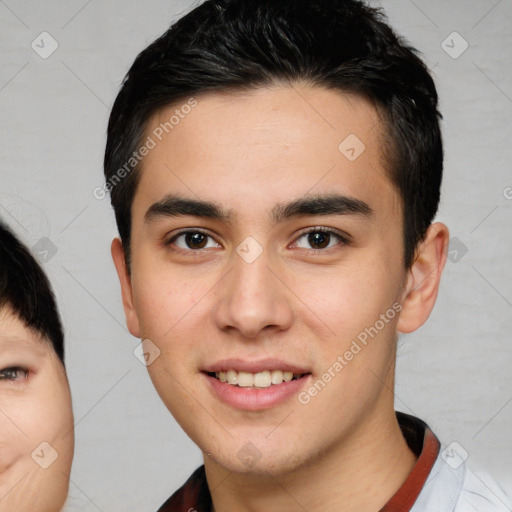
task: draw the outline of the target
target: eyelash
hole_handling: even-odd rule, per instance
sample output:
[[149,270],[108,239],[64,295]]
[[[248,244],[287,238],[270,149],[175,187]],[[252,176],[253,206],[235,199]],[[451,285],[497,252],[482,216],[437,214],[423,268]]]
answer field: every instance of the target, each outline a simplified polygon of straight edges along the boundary
[[[9,381],[13,382],[19,380],[18,374],[21,373],[23,374],[23,379],[27,379],[29,371],[25,368],[17,366],[9,367],[0,370],[0,381]],[[15,373],[16,375],[15,377],[11,376],[5,376],[5,374],[9,374]]]
[[334,246],[321,249],[306,249],[307,254],[319,255],[321,253],[329,252],[339,246],[346,246],[350,244],[350,241],[347,236],[336,230],[322,226],[315,226],[317,227],[310,228],[300,233],[296,240],[297,240],[309,234],[314,233],[325,233],[333,236],[339,239],[339,243]]
[[[338,231],[322,226],[316,226],[308,229],[300,233],[296,239],[297,240],[309,234],[319,232],[333,235],[338,238],[341,243],[339,245],[345,246],[350,244],[349,239]],[[211,238],[213,238],[211,235],[199,229],[189,230],[184,230],[176,234],[172,238],[165,242],[165,246],[170,246],[181,236],[188,234],[192,234],[199,233]],[[199,257],[206,249],[191,249],[173,248],[174,251],[178,253],[193,257]],[[323,252],[327,252],[335,247],[329,247],[322,249],[305,249],[308,254],[318,255]]]

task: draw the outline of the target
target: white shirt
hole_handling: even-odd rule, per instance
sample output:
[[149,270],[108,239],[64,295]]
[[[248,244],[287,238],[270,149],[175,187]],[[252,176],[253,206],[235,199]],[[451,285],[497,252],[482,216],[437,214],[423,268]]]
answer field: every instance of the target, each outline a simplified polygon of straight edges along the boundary
[[512,512],[511,502],[496,482],[486,472],[473,472],[466,464],[456,457],[448,457],[446,448],[442,447],[424,486],[410,512]]

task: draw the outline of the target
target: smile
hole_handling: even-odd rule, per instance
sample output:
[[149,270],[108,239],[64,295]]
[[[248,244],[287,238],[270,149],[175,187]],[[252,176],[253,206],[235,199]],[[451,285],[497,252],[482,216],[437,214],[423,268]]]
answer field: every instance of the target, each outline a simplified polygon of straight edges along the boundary
[[210,373],[209,375],[214,377],[223,383],[226,383],[233,386],[248,388],[252,387],[257,388],[266,388],[301,378],[304,375],[300,373],[294,373],[290,371],[276,370],[267,370],[255,373],[234,370],[230,369],[231,370]]
[[312,374],[307,367],[299,366],[277,359],[269,359],[257,361],[250,361],[242,359],[225,359],[202,369],[201,373],[206,379],[205,383],[215,399],[232,408],[249,411],[260,411],[284,405],[306,387],[312,378]]

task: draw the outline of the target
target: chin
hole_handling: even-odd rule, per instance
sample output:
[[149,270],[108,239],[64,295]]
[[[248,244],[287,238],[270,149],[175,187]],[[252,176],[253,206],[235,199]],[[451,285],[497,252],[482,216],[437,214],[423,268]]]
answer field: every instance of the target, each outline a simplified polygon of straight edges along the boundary
[[292,442],[287,443],[282,440],[277,445],[269,444],[268,439],[265,447],[262,442],[245,440],[250,438],[249,436],[234,446],[212,447],[210,442],[203,452],[206,465],[210,459],[215,464],[230,472],[245,475],[268,477],[269,473],[273,476],[284,476],[310,464],[311,455],[303,448],[299,451],[295,448],[296,444]]

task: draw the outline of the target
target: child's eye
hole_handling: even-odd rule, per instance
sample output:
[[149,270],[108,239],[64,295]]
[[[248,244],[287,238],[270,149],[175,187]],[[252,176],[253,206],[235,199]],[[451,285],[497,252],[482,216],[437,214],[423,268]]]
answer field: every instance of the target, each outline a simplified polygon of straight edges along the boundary
[[27,369],[20,367],[8,367],[0,370],[0,381],[4,380],[9,381],[13,381],[27,378],[29,373]]

